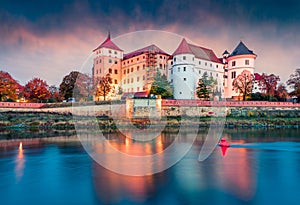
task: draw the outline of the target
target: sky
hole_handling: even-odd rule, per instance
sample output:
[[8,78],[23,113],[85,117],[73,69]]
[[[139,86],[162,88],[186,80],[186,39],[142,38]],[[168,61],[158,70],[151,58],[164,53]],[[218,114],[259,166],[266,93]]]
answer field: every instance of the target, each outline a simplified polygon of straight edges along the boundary
[[[273,73],[280,76],[281,82],[285,82],[295,69],[300,67],[300,1],[296,0],[275,1],[267,0],[212,0],[208,1],[202,0],[142,0],[138,1],[126,0],[40,0],[0,0],[0,70],[8,72],[23,85],[34,77],[38,77],[44,80],[50,85],[59,85],[65,75],[74,70],[80,70],[94,48],[104,41],[109,30],[113,39],[125,47],[125,54],[134,48],[122,44],[119,40],[131,35],[131,46],[136,45],[132,42],[140,41],[140,45],[149,43],[148,37],[132,39],[132,35],[145,30],[157,30],[151,40],[162,37],[161,32],[168,33],[172,36],[176,35],[181,36],[170,44],[172,48],[180,43],[181,37],[187,38],[189,42],[205,47],[210,48],[220,57],[226,48],[230,53],[241,40],[257,55],[255,72]],[[172,53],[171,49],[157,44],[160,47]]]

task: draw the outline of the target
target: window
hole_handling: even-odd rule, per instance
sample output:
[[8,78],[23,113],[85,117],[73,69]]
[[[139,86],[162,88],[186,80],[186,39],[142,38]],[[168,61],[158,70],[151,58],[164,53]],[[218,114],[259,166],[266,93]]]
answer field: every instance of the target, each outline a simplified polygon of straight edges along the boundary
[[139,87],[137,87],[137,91],[139,91]]
[[118,82],[116,78],[114,81],[115,84],[118,84]]
[[216,65],[216,68],[218,68],[218,65]]
[[186,67],[183,67],[183,71],[186,71]]
[[117,64],[118,63],[115,59],[114,63]]
[[137,66],[137,71],[139,71],[139,66]]
[[199,70],[199,74],[201,74],[201,70]]
[[176,62],[176,58],[175,57],[173,61]]
[[232,66],[236,66],[236,61],[232,61]]
[[124,76],[126,74],[126,70],[124,70],[123,72]]
[[212,67],[212,63],[210,63],[210,67]]
[[123,65],[125,65],[125,61],[124,60]]
[[98,74],[98,70],[96,70],[96,74]]
[[199,61],[199,65],[201,65],[201,61]]
[[109,69],[109,73],[112,74],[112,69]]
[[231,77],[232,79],[236,78],[236,71],[234,71],[231,73]]
[[171,61],[171,65],[173,65],[173,61]]
[[178,72],[180,72],[180,67],[178,67]]
[[98,64],[98,60],[96,60],[96,64]]
[[112,53],[111,49],[110,51],[109,49],[109,53]]
[[131,72],[133,72],[133,68],[131,68]]
[[210,72],[210,76],[212,77],[212,72]]
[[131,83],[133,83],[133,78],[131,78]]
[[171,83],[173,83],[173,79],[171,79]]
[[117,54],[118,54],[116,50],[114,53]]
[[129,64],[129,60],[128,59],[127,64]]
[[137,77],[137,82],[139,82],[139,77]]
[[126,84],[126,80],[124,78],[123,83]]
[[183,60],[186,60],[186,56],[183,56]]
[[127,75],[129,73],[129,69],[127,69]]
[[143,70],[145,70],[145,64],[143,64]]
[[182,94],[182,92],[179,92],[179,94]]
[[133,61],[134,60],[131,60],[131,64]]
[[249,65],[249,60],[245,60],[245,65]]
[[207,66],[207,62],[205,62],[205,66]]
[[192,61],[194,61],[194,57],[193,56]]
[[115,69],[114,72],[116,74],[118,74],[118,70]]
[[162,59],[162,56],[160,56],[160,59]]
[[173,74],[173,69],[171,69],[171,74]]
[[143,80],[145,80],[145,75],[143,75]]
[[137,61],[139,61],[139,58],[137,58]]
[[218,77],[218,73],[216,73],[216,77]]
[[109,59],[109,63],[112,63],[112,61],[113,60]]
[[127,79],[127,84],[129,84],[129,79]]
[[161,64],[159,64],[159,68],[162,69],[163,67],[163,65]]
[[143,59],[145,59],[145,56],[143,56]]
[[188,79],[186,78],[182,79],[185,81]]

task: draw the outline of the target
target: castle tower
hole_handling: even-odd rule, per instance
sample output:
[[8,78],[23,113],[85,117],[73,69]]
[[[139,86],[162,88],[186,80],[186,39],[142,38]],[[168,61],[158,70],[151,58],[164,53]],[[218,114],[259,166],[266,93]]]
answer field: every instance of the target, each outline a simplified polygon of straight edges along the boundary
[[236,93],[233,89],[232,83],[236,77],[240,74],[245,70],[247,70],[254,74],[255,64],[255,60],[257,56],[257,55],[253,53],[253,51],[248,49],[246,45],[241,41],[231,54],[226,57],[227,66],[225,74],[227,74],[225,80],[225,92],[225,98],[229,98],[238,99],[240,93]]
[[224,92],[223,87],[223,64],[221,60],[217,58],[214,52],[210,49],[195,45],[187,43],[186,39],[182,39],[182,40],[178,47],[173,54],[172,64],[171,71],[171,81],[173,85],[173,93],[175,99],[197,99],[195,90],[197,86],[198,81],[203,75],[206,71],[208,77],[211,78],[211,77],[217,81],[217,84],[215,88],[221,95],[223,97],[222,93]]
[[[113,43],[110,37],[110,33],[108,33],[108,35],[105,41],[99,45],[96,49],[93,50],[94,54],[93,80],[94,79],[95,80],[100,77],[102,77],[108,74],[109,74],[112,79],[111,85],[115,88],[111,90],[113,90],[108,97],[113,98],[118,91],[121,84],[121,61],[123,57],[123,50],[118,47],[115,43]],[[96,99],[94,100],[98,100],[100,99]]]

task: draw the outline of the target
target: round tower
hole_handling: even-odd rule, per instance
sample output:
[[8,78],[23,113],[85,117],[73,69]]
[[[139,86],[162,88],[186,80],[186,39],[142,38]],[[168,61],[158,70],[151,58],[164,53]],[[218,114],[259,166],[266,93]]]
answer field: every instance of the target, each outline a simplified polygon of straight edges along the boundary
[[235,78],[239,75],[245,70],[249,71],[253,74],[254,74],[255,64],[255,60],[257,56],[257,55],[253,53],[253,51],[248,49],[246,45],[241,41],[231,54],[226,57],[227,65],[227,79],[227,83],[224,83],[228,86],[225,86],[225,97],[228,98],[238,99],[240,93],[234,92],[232,84]]

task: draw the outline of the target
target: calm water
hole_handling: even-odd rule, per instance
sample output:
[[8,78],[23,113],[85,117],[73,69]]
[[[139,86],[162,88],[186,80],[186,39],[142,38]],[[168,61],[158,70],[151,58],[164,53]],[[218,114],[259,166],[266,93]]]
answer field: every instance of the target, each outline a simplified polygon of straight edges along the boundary
[[[235,130],[224,130],[224,135],[228,138],[232,146],[224,152],[218,146],[209,158],[203,162],[197,161],[202,142],[202,135],[200,134],[190,151],[181,161],[171,168],[163,172],[145,177],[131,177],[116,174],[105,169],[93,161],[78,142],[74,141],[73,138],[42,140],[34,142],[29,145],[24,142],[23,150],[19,150],[17,146],[0,147],[0,203],[4,205],[14,204],[18,205],[35,204],[51,205],[62,204],[159,204],[219,204],[223,205],[244,204],[299,204],[300,198],[300,130]],[[168,144],[173,134],[164,134],[162,138],[161,144]],[[122,140],[115,140],[119,136],[113,136],[115,142],[121,150],[124,144]],[[140,147],[133,147],[137,151]]]

